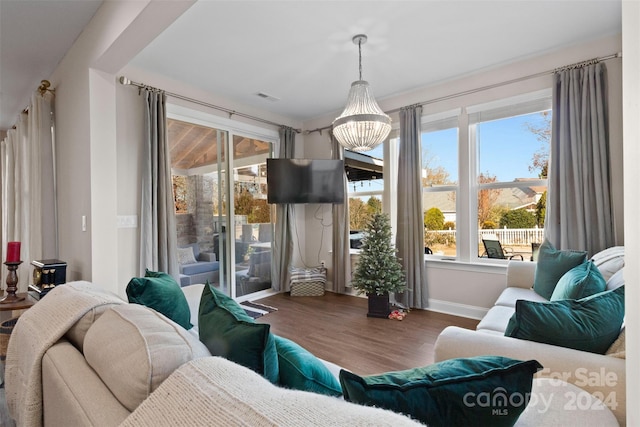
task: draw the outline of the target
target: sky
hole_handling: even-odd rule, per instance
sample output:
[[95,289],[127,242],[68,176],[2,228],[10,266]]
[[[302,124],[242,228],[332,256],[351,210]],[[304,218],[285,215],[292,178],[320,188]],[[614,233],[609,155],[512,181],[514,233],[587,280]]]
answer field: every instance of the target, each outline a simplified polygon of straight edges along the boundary
[[[478,141],[480,149],[478,171],[486,174],[495,175],[498,181],[508,182],[518,178],[538,178],[538,171],[529,171],[534,153],[543,148],[548,149],[548,144],[543,144],[527,127],[527,123],[539,128],[545,123],[539,112],[525,115],[481,123],[477,126]],[[442,166],[449,174],[450,180],[458,182],[458,151],[457,128],[427,133],[423,147],[423,151],[428,151],[423,157],[427,156],[431,167]],[[382,182],[356,183],[356,191],[373,191],[382,190]],[[365,154],[382,159],[383,155],[383,148],[382,144]],[[349,184],[349,192],[354,191],[354,184]]]
[[[512,181],[517,178],[538,178],[538,171],[528,171],[534,154],[543,147],[548,151],[548,146],[539,141],[536,135],[527,129],[527,123],[540,127],[544,122],[539,113],[535,113],[494,121],[480,123],[477,127],[479,150],[479,159],[478,172],[497,176],[497,181]],[[458,170],[457,135],[456,128],[431,133],[427,135],[427,142],[423,147],[427,147],[427,154],[433,167],[441,165],[448,171],[452,180],[457,181]]]

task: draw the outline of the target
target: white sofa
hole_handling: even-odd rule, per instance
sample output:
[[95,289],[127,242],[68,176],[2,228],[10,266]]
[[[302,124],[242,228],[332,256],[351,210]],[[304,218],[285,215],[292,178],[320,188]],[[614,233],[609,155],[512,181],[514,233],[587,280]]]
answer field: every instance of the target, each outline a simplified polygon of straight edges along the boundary
[[[625,425],[626,401],[625,358],[598,354],[504,336],[507,325],[515,310],[515,300],[547,301],[532,289],[536,266],[536,262],[510,261],[507,268],[506,288],[501,294],[494,305],[480,322],[475,331],[452,326],[445,328],[438,338],[435,345],[435,362],[453,358],[486,355],[499,355],[523,360],[537,359],[544,368],[537,376],[564,380],[581,388],[604,401],[613,412],[621,425]],[[607,282],[607,287],[611,289],[623,283],[624,251],[623,247],[613,247],[594,255],[591,259],[598,267]]]
[[[334,425],[369,426],[373,425],[398,426],[419,425],[407,417],[385,410],[357,405],[335,397],[278,387],[253,371],[220,357],[212,357],[206,346],[199,341],[197,332],[185,329],[154,310],[137,304],[129,304],[90,282],[71,282],[55,289],[19,319],[11,337],[7,356],[6,395],[10,414],[18,426],[180,426],[231,425],[272,426]],[[192,310],[198,305],[201,286],[188,286],[187,294],[198,297],[189,300]]]
[[[145,426],[214,425],[291,426],[310,425],[387,426],[418,425],[407,417],[376,408],[360,406],[338,398],[282,388],[274,385],[253,371],[219,357],[212,357],[193,330],[188,331],[155,311],[139,305],[127,303],[87,282],[72,282],[56,289],[20,318],[11,338],[7,359],[6,395],[10,413],[19,426]],[[532,401],[517,421],[517,426],[569,425],[580,418],[598,427],[616,424],[614,415],[591,395],[568,383],[543,379],[533,380]],[[202,285],[182,287],[192,312],[192,320],[196,320]],[[561,396],[575,396],[587,410],[574,413],[564,412],[567,399]],[[334,364],[324,362],[336,377],[340,368]],[[604,408],[596,412],[591,408]],[[555,395],[561,398],[548,399]]]

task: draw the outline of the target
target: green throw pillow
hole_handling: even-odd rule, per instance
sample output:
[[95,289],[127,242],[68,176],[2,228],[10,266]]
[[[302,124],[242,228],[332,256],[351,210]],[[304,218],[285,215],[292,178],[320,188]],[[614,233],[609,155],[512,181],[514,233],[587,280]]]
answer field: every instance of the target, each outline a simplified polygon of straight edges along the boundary
[[343,394],[338,380],[320,360],[308,351],[296,343],[288,339],[274,335],[279,365],[279,371],[280,377],[279,384],[284,387],[334,396],[339,396]]
[[146,269],[145,277],[139,278],[132,278],[128,284],[126,290],[127,297],[129,302],[147,306],[166,316],[187,330],[193,327],[190,321],[190,312],[187,300],[179,285],[172,276],[162,272],[156,272]]
[[546,238],[539,248],[538,258],[534,278],[533,288],[535,292],[547,299],[550,299],[558,281],[566,272],[586,261],[586,252],[582,251],[557,250]]
[[565,299],[580,299],[606,290],[606,281],[595,264],[591,261],[587,261],[570,270],[561,277],[556,286],[550,299],[551,301],[555,301]]
[[380,407],[407,415],[430,426],[468,426],[473,425],[512,426],[525,408],[531,391],[533,375],[543,367],[535,360],[521,361],[499,356],[481,356],[446,360],[426,367],[371,376],[361,377],[343,370],[339,374],[345,400],[365,405]]
[[603,292],[577,300],[563,300],[548,302],[535,302],[523,300],[516,301],[516,310],[511,318],[505,331],[506,336],[596,353],[603,355],[619,335],[625,312],[624,301],[624,286],[612,290]]
[[207,282],[204,287],[200,302],[198,327],[200,341],[204,343],[212,355],[220,356],[251,369],[263,376],[273,383],[277,383],[279,378],[279,369],[274,337],[270,332],[270,324],[257,324],[242,308],[238,303],[218,290]]

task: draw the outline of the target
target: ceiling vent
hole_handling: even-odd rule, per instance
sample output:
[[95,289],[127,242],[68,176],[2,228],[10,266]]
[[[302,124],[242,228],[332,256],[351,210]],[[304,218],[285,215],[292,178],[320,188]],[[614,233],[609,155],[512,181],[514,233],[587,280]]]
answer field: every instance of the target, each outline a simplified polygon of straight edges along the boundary
[[281,99],[263,92],[258,92],[257,95],[258,96],[262,98],[273,102],[278,101]]

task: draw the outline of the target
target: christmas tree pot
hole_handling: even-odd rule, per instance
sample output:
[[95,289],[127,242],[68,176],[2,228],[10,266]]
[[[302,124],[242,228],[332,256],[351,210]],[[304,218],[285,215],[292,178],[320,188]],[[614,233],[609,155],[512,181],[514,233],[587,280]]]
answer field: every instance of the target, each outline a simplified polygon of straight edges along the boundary
[[369,303],[369,317],[381,317],[386,318],[390,314],[389,303],[389,294],[395,292],[403,292],[405,288],[405,281],[403,268],[396,256],[396,251],[391,241],[392,234],[390,220],[387,214],[377,212],[373,214],[367,223],[363,231],[362,245],[356,268],[351,283],[353,288],[359,294],[367,294]]
[[388,318],[390,313],[389,302],[389,295],[387,294],[380,295],[374,294],[368,294],[368,310],[367,317],[384,318]]

